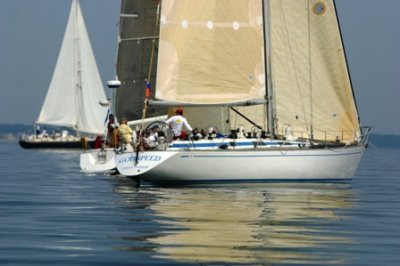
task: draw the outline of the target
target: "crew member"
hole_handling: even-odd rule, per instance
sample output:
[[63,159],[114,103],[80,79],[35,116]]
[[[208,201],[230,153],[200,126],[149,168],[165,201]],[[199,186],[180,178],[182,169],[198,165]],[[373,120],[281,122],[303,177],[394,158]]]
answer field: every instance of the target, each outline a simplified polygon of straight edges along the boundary
[[183,108],[179,108],[175,111],[175,115],[169,118],[166,122],[172,130],[174,134],[174,139],[186,139],[188,138],[188,134],[184,131],[182,131],[182,127],[185,126],[188,130],[192,131],[193,129],[192,128],[185,117],[183,117]]

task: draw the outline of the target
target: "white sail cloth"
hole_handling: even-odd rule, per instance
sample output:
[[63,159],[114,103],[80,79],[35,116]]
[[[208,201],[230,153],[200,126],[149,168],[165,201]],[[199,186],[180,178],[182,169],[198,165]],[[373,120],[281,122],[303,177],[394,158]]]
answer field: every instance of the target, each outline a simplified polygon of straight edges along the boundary
[[98,103],[106,99],[102,83],[95,60],[79,3],[77,0],[73,0],[68,22],[63,41],[55,69],[46,97],[39,116],[36,123],[68,127],[76,131],[96,134],[100,134],[104,132],[104,120],[107,113],[107,107],[102,106]]

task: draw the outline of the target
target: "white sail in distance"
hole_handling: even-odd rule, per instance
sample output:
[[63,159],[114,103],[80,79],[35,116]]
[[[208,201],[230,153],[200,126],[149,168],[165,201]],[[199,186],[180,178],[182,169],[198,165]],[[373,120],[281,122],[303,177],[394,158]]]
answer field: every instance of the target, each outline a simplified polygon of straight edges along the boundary
[[81,10],[78,0],[73,0],[68,22],[64,36],[62,45],[50,85],[43,105],[40,114],[36,123],[43,124],[68,127],[78,132],[100,134],[104,132],[104,120],[107,113],[107,107],[101,106],[99,102],[105,100],[106,96],[104,90],[90,42]]

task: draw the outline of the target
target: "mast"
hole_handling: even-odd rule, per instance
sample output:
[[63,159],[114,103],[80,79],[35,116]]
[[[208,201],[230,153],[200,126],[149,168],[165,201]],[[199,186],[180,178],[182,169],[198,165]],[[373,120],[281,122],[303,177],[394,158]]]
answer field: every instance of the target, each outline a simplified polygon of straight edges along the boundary
[[[75,61],[75,80],[75,85],[76,109],[76,114],[79,115],[81,111],[81,107],[82,101],[81,103],[82,93],[82,87],[81,66],[80,47],[79,43],[80,39],[79,21],[78,10],[79,4],[78,0],[73,0],[74,10],[75,14],[74,19],[75,17],[74,28],[74,55],[76,60]],[[78,117],[75,118],[75,123],[74,128],[78,135],[80,130],[79,125]]]
[[310,140],[312,144],[314,140],[314,111],[313,106],[314,108],[313,93],[313,75],[312,71],[313,67],[312,60],[312,47],[311,49],[312,42],[311,38],[313,37],[311,34],[311,18],[310,9],[311,11],[310,1],[308,1],[307,6],[308,14],[307,12],[308,22],[308,53],[309,59],[308,57],[309,69],[309,84],[310,104]]
[[266,77],[266,83],[267,89],[265,97],[267,101],[266,106],[268,118],[268,127],[267,131],[272,135],[275,135],[275,127],[273,101],[273,91],[272,87],[271,68],[271,36],[269,27],[270,21],[269,0],[263,0],[262,5],[263,3],[263,21],[265,50],[264,54]]

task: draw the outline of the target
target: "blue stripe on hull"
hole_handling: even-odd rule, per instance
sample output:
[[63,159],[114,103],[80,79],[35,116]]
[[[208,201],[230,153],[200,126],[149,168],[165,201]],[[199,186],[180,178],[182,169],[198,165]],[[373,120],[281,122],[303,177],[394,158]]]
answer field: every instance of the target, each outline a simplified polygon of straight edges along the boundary
[[[235,142],[230,142],[210,143],[198,143],[194,142],[192,143],[180,143],[182,144],[177,143],[173,143],[170,147],[171,148],[180,148],[184,149],[191,148],[217,148],[221,146],[222,145],[228,145],[234,147],[246,147],[263,146],[282,146],[283,143],[277,142]],[[296,143],[288,145],[289,146],[297,146],[297,142]]]
[[275,157],[279,157],[283,156],[290,157],[317,157],[338,156],[349,156],[357,154],[361,154],[363,152],[352,152],[354,153],[340,154],[327,154],[315,155],[317,154],[309,155],[304,154],[300,155],[292,155],[288,154],[276,155],[182,155],[179,157],[184,158],[256,158]]

